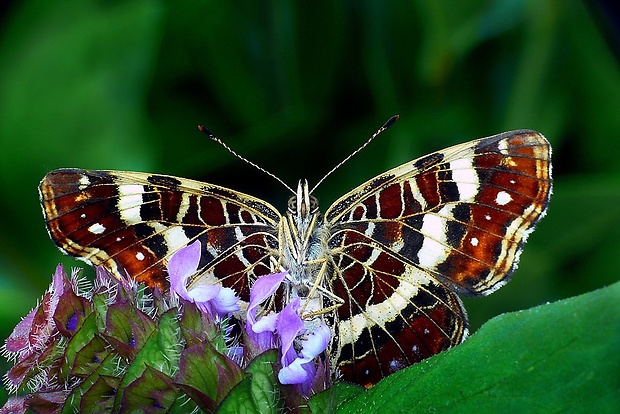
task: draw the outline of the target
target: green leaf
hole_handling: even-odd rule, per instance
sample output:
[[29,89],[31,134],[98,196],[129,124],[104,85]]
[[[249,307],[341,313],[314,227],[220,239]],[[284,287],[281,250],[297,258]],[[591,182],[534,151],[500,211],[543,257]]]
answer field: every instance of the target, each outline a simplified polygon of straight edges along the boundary
[[205,410],[213,410],[244,377],[243,371],[234,361],[225,355],[219,352],[206,340],[203,344],[185,349],[180,358],[179,365],[180,371],[174,380],[180,388]]
[[279,386],[273,368],[277,360],[277,350],[270,350],[258,356],[251,362],[246,371],[250,376],[241,382],[238,386],[233,389],[217,410],[217,414],[256,413],[262,413],[266,414],[283,412],[283,403],[280,397]]
[[[114,397],[120,381],[119,378],[102,375],[93,376],[94,381],[83,394],[80,399],[80,412],[111,412],[114,402]],[[70,412],[72,407],[67,406],[66,410]],[[87,387],[81,386],[80,390]]]
[[80,353],[85,347],[91,348],[93,339],[98,333],[96,325],[96,317],[94,313],[91,313],[83,322],[81,327],[69,341],[66,348],[64,360],[61,369],[61,377],[66,380],[75,367]]
[[326,390],[310,398],[309,402],[309,406],[312,413],[327,413],[334,412],[341,406],[364,392],[364,388],[360,386],[343,382],[338,382]]
[[208,317],[199,310],[195,303],[180,299],[181,304],[180,325],[182,335],[188,347],[200,345],[206,341],[210,342],[218,352],[225,353],[227,349],[224,330],[220,324],[216,324],[211,317]]
[[92,311],[89,301],[85,298],[77,296],[73,289],[67,289],[60,297],[53,317],[57,328],[61,334],[67,337],[71,337],[78,330],[79,330],[84,320]]
[[101,362],[106,360],[108,356],[112,351],[110,347],[108,347],[104,339],[97,335],[96,335],[76,353],[73,367],[71,371],[71,375],[75,375],[85,377],[95,370],[101,363]]
[[83,412],[87,406],[89,412],[100,412],[107,409],[112,406],[119,381],[116,377],[108,375],[113,372],[113,367],[118,367],[119,360],[113,353],[109,353],[105,359],[84,379],[74,388],[66,398],[62,411],[63,414],[66,413]]
[[166,413],[175,402],[178,392],[174,386],[172,378],[146,365],[144,373],[127,387],[124,391],[123,399],[120,410],[122,412],[137,412],[148,411],[150,413]]
[[109,306],[106,317],[106,326],[104,336],[122,357],[129,360],[133,359],[136,355],[143,347],[148,339],[156,328],[155,323],[150,317],[138,309],[128,300],[123,299]]
[[620,352],[620,282],[608,287],[580,296],[523,311],[502,315],[491,320],[462,345],[392,375],[352,401],[339,407],[338,412],[390,413],[411,412],[473,413],[488,412],[573,412],[577,406],[591,412],[613,412],[620,407]]
[[162,315],[157,327],[158,328],[148,339],[129,366],[121,382],[116,399],[116,409],[122,400],[125,388],[131,383],[143,375],[147,365],[169,376],[175,375],[178,365],[180,352],[182,344],[180,344],[178,322],[176,318],[176,309],[172,309]]
[[106,325],[106,320],[108,308],[110,304],[108,292],[98,292],[92,296],[93,311],[97,316],[97,327],[100,332],[104,332]]

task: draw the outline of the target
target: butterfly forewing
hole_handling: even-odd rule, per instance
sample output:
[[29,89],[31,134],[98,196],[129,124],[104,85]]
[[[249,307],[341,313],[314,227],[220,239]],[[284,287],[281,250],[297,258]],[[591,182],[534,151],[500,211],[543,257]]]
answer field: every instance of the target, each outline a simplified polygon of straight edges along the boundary
[[281,215],[269,204],[255,198],[217,186],[168,176],[116,171],[91,171],[75,169],[60,169],[47,174],[40,186],[43,210],[51,238],[65,252],[95,265],[104,266],[120,278],[129,275],[138,281],[165,290],[168,284],[166,273],[167,261],[174,252],[197,239],[201,240],[203,249],[198,273],[215,275],[225,286],[234,288],[245,301],[249,296],[249,280],[271,272],[269,253],[277,248],[277,225]]
[[381,367],[381,376],[418,361],[416,351],[430,350],[435,353],[461,341],[466,331],[465,313],[455,292],[472,295],[488,294],[505,283],[516,266],[523,242],[545,212],[551,191],[550,147],[544,136],[532,131],[514,131],[452,147],[415,160],[387,172],[363,184],[338,200],[326,212],[326,222],[331,234],[329,248],[336,270],[332,281],[334,293],[345,301],[337,311],[340,355],[336,357],[346,379],[367,378],[372,385],[374,372],[364,366]]

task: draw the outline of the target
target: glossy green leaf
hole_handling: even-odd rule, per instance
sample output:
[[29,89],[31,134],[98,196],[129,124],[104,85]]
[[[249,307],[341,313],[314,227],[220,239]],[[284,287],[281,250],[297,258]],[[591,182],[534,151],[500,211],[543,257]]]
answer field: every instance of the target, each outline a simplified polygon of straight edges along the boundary
[[453,413],[507,412],[514,413],[551,412],[574,412],[578,407],[589,412],[616,412],[620,407],[620,302],[620,282],[608,287],[576,297],[523,311],[502,315],[491,320],[463,344],[449,351],[392,375],[352,401],[339,407],[338,413],[419,413],[430,412]]
[[82,323],[81,327],[69,341],[66,347],[64,360],[61,369],[61,375],[63,379],[67,379],[74,367],[79,353],[85,348],[89,349],[93,344],[93,339],[98,333],[96,326],[96,318],[94,313],[91,313]]
[[[99,412],[104,413],[111,412],[114,402],[114,398],[120,381],[117,377],[93,374],[91,379],[95,382],[87,380],[73,392],[74,401],[79,402],[79,407],[81,412]],[[67,404],[64,411],[69,413],[74,412],[77,407]]]
[[353,384],[342,382],[337,382],[326,390],[316,395],[309,399],[309,406],[312,413],[329,413],[336,412],[339,408],[365,391],[363,387]]
[[218,352],[226,353],[227,347],[224,330],[220,324],[216,323],[209,317],[203,314],[194,303],[180,299],[182,306],[179,321],[181,332],[187,347],[199,345],[208,340]]

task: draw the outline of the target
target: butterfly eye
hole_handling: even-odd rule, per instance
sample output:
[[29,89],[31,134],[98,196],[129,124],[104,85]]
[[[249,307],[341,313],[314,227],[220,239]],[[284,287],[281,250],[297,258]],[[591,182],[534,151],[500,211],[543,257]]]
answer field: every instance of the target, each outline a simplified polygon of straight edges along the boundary
[[288,212],[291,214],[296,214],[297,212],[297,200],[295,196],[294,196],[290,198],[289,198],[287,206]]
[[309,199],[310,203],[310,213],[313,214],[318,210],[319,206],[319,201],[317,197],[311,195]]
[[[319,206],[319,201],[316,197],[311,195],[309,198],[309,212],[312,214],[316,212],[318,210]],[[294,195],[294,197],[289,198],[287,205],[288,212],[291,214],[297,214],[297,199]]]

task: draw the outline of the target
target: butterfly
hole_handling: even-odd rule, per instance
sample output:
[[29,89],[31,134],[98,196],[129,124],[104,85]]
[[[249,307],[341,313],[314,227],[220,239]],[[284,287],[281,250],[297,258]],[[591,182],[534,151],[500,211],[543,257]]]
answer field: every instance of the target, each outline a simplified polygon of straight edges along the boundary
[[214,283],[231,288],[247,303],[252,283],[261,276],[285,270],[290,274],[278,295],[281,307],[297,295],[304,300],[305,319],[325,318],[333,331],[330,359],[342,379],[369,387],[386,376],[462,342],[467,335],[467,316],[459,296],[486,296],[507,282],[515,269],[526,238],[546,212],[552,189],[550,144],[539,132],[518,130],[472,141],[426,155],[378,175],[337,199],[323,214],[306,181],[302,179],[284,214],[261,199],[220,186],[172,176],[137,172],[59,169],[46,174],[39,187],[43,211],[50,237],[63,252],[89,263],[104,267],[119,279],[130,277],[149,286],[167,290],[167,263],[173,253],[199,239],[202,247],[199,269],[191,283]]

